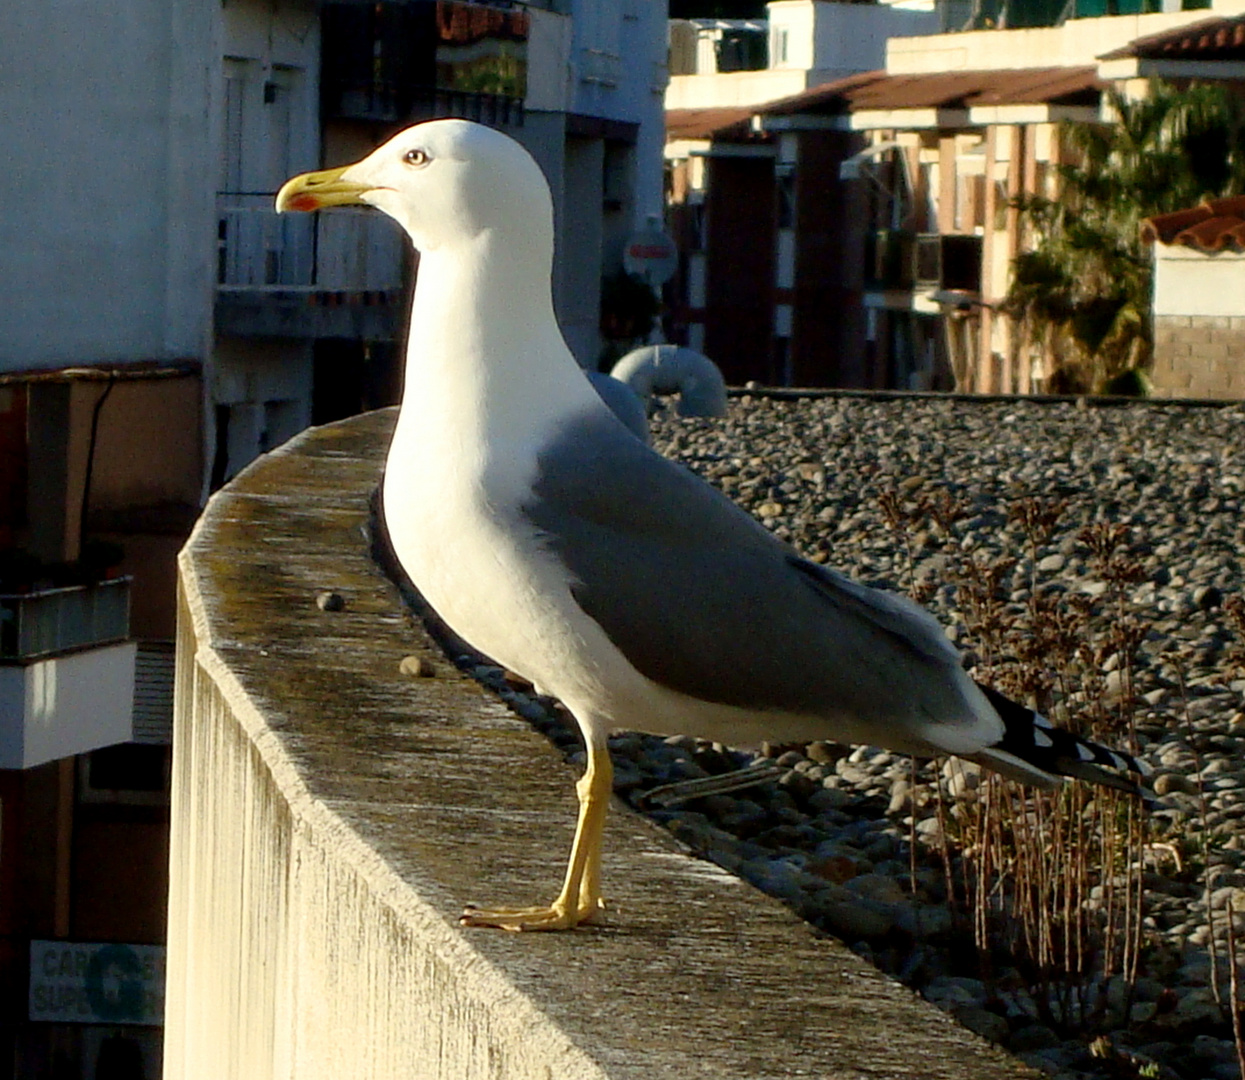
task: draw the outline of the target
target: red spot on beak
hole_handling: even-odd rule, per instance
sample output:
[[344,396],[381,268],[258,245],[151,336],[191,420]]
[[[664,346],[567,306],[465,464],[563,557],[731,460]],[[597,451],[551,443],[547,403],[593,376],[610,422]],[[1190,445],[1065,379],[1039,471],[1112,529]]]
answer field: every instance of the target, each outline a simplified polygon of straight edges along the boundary
[[296,211],[309,212],[319,209],[320,205],[319,201],[313,194],[299,194],[294,196],[290,199],[288,204],[289,208]]

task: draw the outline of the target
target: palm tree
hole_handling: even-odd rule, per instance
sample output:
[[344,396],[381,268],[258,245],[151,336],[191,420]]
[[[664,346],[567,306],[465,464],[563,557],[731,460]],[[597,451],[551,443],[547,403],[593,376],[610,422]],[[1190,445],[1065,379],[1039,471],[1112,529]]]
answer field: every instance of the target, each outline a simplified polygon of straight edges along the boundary
[[1152,82],[1147,98],[1130,101],[1114,90],[1108,94],[1113,123],[1069,124],[1064,133],[1070,161],[1059,166],[1059,197],[1027,196],[1018,201],[1024,220],[1037,244],[1014,260],[1013,280],[1002,309],[1018,320],[1027,339],[1050,357],[1051,390],[1083,392],[1118,388],[1131,378],[1141,382],[1152,358],[1150,307],[1152,268],[1150,252],[1140,239],[1140,223],[1146,217],[1193,206],[1205,199],[1245,192],[1245,108],[1219,83],[1182,89]]

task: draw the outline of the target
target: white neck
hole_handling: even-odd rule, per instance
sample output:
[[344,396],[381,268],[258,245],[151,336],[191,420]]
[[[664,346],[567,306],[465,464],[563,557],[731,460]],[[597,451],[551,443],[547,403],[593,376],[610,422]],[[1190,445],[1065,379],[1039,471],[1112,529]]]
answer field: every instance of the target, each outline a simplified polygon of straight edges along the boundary
[[505,444],[543,426],[539,421],[574,414],[593,401],[596,396],[564,343],[553,312],[550,284],[551,244],[518,242],[487,229],[459,246],[429,250],[421,256],[411,316],[401,424],[431,425],[466,445]]

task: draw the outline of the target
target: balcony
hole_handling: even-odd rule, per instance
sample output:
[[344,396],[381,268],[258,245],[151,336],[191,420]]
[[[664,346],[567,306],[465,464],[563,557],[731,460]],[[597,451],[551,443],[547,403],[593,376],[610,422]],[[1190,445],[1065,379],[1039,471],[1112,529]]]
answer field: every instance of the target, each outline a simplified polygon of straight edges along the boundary
[[376,3],[327,2],[322,9],[322,49],[321,108],[324,118],[393,123],[451,115],[494,125],[521,124],[526,90],[529,14],[516,7],[448,0],[419,4],[382,0]]
[[980,293],[981,282],[982,238],[974,235],[919,233],[903,230],[876,230],[869,238],[866,250],[865,286],[867,291],[879,292],[919,290],[945,292]]
[[124,641],[128,637],[130,580],[127,576],[92,585],[54,588],[25,593],[0,595],[0,662],[29,661],[82,648]]
[[1071,19],[1093,18],[1107,16],[1139,15],[1176,10],[1185,11],[1211,8],[1211,0],[1183,0],[1174,8],[1164,4],[1159,0],[983,0],[977,5],[967,29],[991,29],[999,27],[1014,29],[1059,26]]
[[277,214],[273,208],[274,193],[218,193],[217,329],[226,334],[284,337],[338,337],[387,341],[396,335],[403,284],[404,244],[400,230],[387,218],[367,209],[340,208],[324,215]]
[[928,287],[943,291],[979,293],[981,288],[981,276],[983,237],[973,235],[928,233],[916,235],[913,253],[913,280],[916,287]]
[[132,736],[136,644],[129,640],[129,578],[122,578],[97,584],[0,595],[0,768],[25,768],[129,740]]
[[[378,1077],[479,1078],[483,1080],[690,1080],[868,1076],[935,1080],[1020,1080],[1032,1073],[802,921],[782,904],[688,853],[660,828],[616,804],[607,831],[605,867],[611,902],[604,926],[551,935],[462,930],[456,922],[465,901],[529,902],[557,889],[574,825],[574,772],[548,742],[455,667],[407,611],[369,553],[370,506],[395,418],[388,410],[309,430],[261,459],[213,499],[181,556],[164,1074],[170,1080],[361,1080]],[[320,610],[314,597],[329,588],[344,599],[341,610]],[[432,677],[413,678],[399,669],[405,656],[416,656]]]

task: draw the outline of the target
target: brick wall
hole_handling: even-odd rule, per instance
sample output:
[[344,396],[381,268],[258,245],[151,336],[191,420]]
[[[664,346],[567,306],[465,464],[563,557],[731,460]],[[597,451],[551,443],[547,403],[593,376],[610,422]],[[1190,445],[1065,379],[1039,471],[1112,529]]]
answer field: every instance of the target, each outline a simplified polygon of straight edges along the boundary
[[1155,396],[1169,398],[1210,398],[1245,399],[1245,316],[1193,316],[1159,315],[1154,320],[1155,337],[1153,379]]

